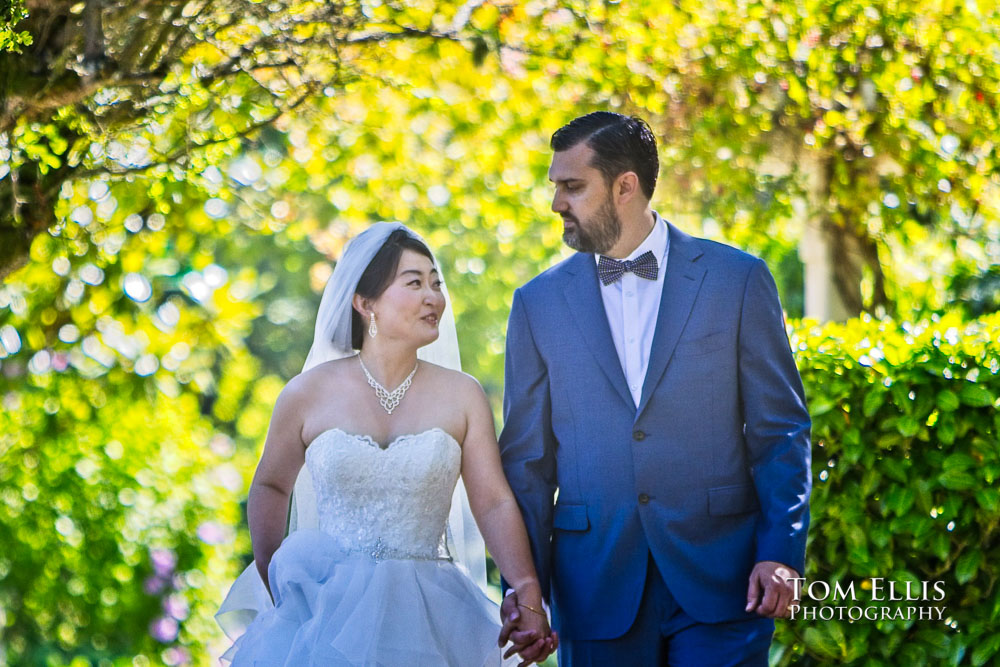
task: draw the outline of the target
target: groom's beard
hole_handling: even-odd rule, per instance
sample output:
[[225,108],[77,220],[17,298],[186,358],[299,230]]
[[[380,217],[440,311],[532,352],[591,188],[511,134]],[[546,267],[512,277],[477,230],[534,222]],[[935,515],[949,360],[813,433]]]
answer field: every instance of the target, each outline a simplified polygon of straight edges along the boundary
[[589,222],[586,229],[574,218],[575,224],[573,228],[564,230],[563,240],[570,248],[582,252],[603,254],[608,252],[620,238],[622,227],[620,218],[615,210],[610,196]]

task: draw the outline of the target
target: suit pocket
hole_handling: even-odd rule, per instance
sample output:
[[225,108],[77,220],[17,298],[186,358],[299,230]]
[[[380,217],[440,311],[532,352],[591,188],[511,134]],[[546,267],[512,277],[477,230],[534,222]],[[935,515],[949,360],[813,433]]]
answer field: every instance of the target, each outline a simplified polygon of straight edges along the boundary
[[750,484],[712,488],[708,490],[708,504],[709,514],[715,516],[736,515],[755,511],[760,507],[754,487]]
[[561,504],[557,503],[554,508],[553,523],[554,528],[570,531],[586,531],[589,527],[589,521],[587,511],[587,506],[583,504]]
[[713,333],[691,340],[681,340],[676,347],[676,354],[679,356],[697,356],[711,353],[724,348],[729,343],[731,335],[731,330],[726,330]]

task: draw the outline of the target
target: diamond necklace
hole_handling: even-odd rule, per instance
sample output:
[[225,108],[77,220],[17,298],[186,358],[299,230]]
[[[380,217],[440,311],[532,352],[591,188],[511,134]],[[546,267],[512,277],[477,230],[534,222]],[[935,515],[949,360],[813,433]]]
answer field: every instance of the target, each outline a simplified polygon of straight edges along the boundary
[[381,405],[386,412],[391,415],[393,411],[398,405],[409,388],[413,377],[419,365],[415,364],[414,368],[405,379],[397,388],[390,392],[373,377],[361,359],[360,354],[358,356],[361,367],[364,372],[369,384],[375,391],[377,397]]

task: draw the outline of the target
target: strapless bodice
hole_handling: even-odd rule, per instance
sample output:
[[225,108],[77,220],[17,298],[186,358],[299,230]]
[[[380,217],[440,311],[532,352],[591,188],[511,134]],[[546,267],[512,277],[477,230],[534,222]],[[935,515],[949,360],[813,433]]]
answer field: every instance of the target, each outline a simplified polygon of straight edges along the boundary
[[453,494],[461,466],[461,447],[452,436],[439,427],[418,433],[400,436],[383,449],[369,436],[354,434],[335,428],[324,431],[314,439],[306,449],[305,464],[311,476],[316,494],[319,529],[334,538],[346,552],[366,553],[377,560],[392,558],[433,559],[447,557],[443,539]]

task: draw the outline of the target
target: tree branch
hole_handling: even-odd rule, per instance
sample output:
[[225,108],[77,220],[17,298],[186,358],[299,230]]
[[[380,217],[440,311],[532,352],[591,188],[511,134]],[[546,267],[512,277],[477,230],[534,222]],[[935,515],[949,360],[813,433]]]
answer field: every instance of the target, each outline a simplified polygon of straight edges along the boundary
[[178,35],[187,32],[181,28],[175,28],[174,21],[182,14],[184,7],[182,3],[178,3],[174,7],[173,11],[170,17],[162,23],[163,27],[158,33],[156,38],[146,51],[140,63],[140,69],[152,69],[168,38],[171,34]]
[[284,108],[279,109],[273,114],[257,122],[253,123],[229,136],[217,137],[203,142],[193,143],[177,149],[169,155],[163,158],[141,166],[117,168],[94,168],[76,171],[74,178],[88,178],[99,175],[109,175],[114,176],[143,173],[151,169],[176,163],[198,150],[237,139],[243,138],[275,122],[278,118],[300,106],[309,99],[319,86],[318,84],[307,84],[306,89],[297,99]]
[[23,98],[12,98],[11,108],[0,119],[0,133],[9,132],[20,119],[33,120],[47,112],[51,112],[63,107],[76,104],[90,97],[103,88],[135,85],[162,79],[163,72],[139,72],[109,76],[102,79],[83,83],[77,88],[66,90],[37,99],[32,102],[26,103]]

